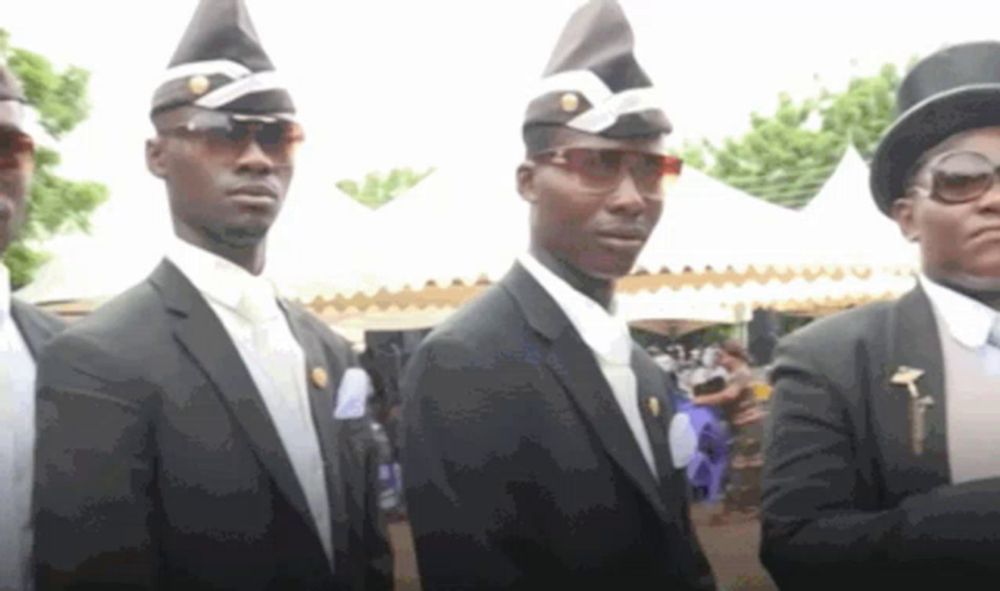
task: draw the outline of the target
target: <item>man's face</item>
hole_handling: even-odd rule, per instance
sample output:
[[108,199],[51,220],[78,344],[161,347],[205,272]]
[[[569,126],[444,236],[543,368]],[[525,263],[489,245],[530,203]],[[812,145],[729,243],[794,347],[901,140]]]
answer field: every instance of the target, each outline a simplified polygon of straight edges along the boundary
[[[662,209],[662,194],[640,185],[630,172],[625,172],[613,186],[595,189],[592,183],[569,167],[545,158],[533,157],[518,168],[518,188],[522,196],[532,204],[532,241],[560,260],[594,278],[612,280],[622,277],[629,272],[660,217]],[[553,139],[553,147],[623,150],[662,155],[661,139],[623,140],[611,139],[567,129],[559,129]]]
[[896,200],[893,206],[893,215],[906,237],[920,243],[924,270],[930,277],[970,289],[1000,290],[1000,184],[996,183],[995,172],[991,177],[993,185],[976,199],[962,203],[945,203],[935,191],[935,177],[940,188],[945,178],[939,172],[948,169],[948,162],[955,162],[955,154],[962,152],[973,152],[982,155],[994,171],[1000,164],[1000,126],[964,132],[951,137],[929,151],[925,156],[925,163],[916,173],[913,184],[914,189],[906,196]]
[[23,119],[23,108],[21,104],[13,101],[0,101],[0,253],[6,250],[13,240],[26,217],[29,197],[29,187],[34,164],[33,145],[29,137],[20,130]]
[[175,228],[182,237],[192,236],[207,246],[215,244],[231,248],[242,248],[255,245],[263,239],[280,211],[293,174],[293,159],[283,150],[288,146],[277,146],[262,142],[252,131],[243,139],[238,139],[239,134],[227,136],[220,131],[206,134],[199,126],[192,132],[184,126],[205,116],[205,112],[199,109],[185,107],[172,110],[157,116],[154,122],[160,135],[147,145],[147,160],[150,170],[166,182]]

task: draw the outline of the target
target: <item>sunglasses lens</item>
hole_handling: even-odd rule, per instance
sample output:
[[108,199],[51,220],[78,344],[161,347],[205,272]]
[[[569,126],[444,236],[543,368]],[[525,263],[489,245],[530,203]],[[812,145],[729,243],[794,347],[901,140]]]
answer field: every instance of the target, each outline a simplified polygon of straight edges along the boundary
[[667,187],[673,184],[679,176],[681,168],[681,159],[671,156],[641,153],[635,155],[635,162],[632,167],[632,175],[639,189],[647,194],[656,195],[662,194]]
[[6,169],[27,167],[31,161],[31,157],[34,152],[34,144],[31,137],[19,131],[11,129],[0,130],[0,168]]
[[933,175],[933,184],[934,194],[944,201],[956,203],[964,202],[976,199],[991,188],[995,177],[995,169],[993,163],[980,154],[971,152],[961,152],[944,157],[935,167]]
[[291,160],[295,146],[304,139],[301,128],[297,123],[286,121],[275,121],[271,122],[234,120],[228,118],[224,120],[215,120],[189,126],[187,131],[201,139],[207,148],[216,153],[230,155],[241,153],[253,139],[261,149],[278,162],[286,162]]
[[605,190],[613,187],[618,183],[622,162],[623,153],[612,150],[606,150],[583,148],[574,148],[565,150],[564,155],[569,169],[580,178],[589,187],[599,190]]

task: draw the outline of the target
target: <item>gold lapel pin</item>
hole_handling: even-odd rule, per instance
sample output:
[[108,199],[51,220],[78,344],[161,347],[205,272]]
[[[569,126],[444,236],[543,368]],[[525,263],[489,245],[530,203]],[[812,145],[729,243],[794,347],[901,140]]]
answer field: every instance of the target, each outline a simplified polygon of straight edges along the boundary
[[189,78],[188,85],[189,90],[194,94],[199,96],[205,93],[210,88],[210,81],[205,75],[196,75]]
[[915,382],[925,373],[922,369],[900,366],[891,378],[891,384],[899,386],[905,386],[910,396],[909,405],[910,436],[913,454],[917,456],[923,455],[925,448],[925,442],[927,435],[927,410],[935,403],[930,396],[922,397]]
[[891,378],[891,383],[894,385],[905,386],[912,398],[919,398],[920,394],[916,384],[917,380],[925,373],[922,369],[905,366],[900,366]]
[[314,386],[321,389],[325,388],[328,383],[328,375],[325,369],[321,367],[316,367],[311,370],[310,375],[311,380]]
[[575,93],[564,93],[560,99],[560,105],[563,111],[570,113],[575,112],[579,107],[579,99]]
[[647,401],[648,406],[651,413],[654,417],[659,417],[660,413],[660,402],[658,398],[654,397],[649,397]]

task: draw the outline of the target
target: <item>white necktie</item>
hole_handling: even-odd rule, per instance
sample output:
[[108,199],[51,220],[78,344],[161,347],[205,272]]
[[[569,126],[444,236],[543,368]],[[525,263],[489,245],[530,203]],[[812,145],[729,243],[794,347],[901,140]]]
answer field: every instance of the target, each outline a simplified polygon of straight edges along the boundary
[[252,343],[258,362],[272,382],[273,397],[261,392],[270,402],[280,405],[281,409],[272,410],[272,417],[292,464],[293,469],[303,488],[309,506],[317,525],[327,558],[332,560],[333,553],[329,504],[321,453],[307,398],[308,393],[300,391],[304,388],[305,360],[302,351],[291,332],[273,292],[266,283],[245,291],[236,310],[251,325]]

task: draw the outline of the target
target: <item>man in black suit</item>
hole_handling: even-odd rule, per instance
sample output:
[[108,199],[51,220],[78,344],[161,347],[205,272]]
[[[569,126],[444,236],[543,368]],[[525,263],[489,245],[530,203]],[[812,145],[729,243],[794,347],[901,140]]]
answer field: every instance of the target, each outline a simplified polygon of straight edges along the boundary
[[[31,559],[31,526],[30,511],[35,423],[35,364],[43,346],[65,325],[59,319],[10,295],[11,283],[7,267],[0,261],[0,500],[0,589],[30,589]],[[19,81],[6,66],[0,65],[0,257],[4,254],[25,220],[30,192],[29,188],[34,164],[34,144],[31,131],[26,123],[26,99]]]
[[375,496],[376,457],[365,403],[369,385],[348,345],[302,308],[278,300],[272,286],[260,276],[265,262],[265,237],[280,208],[292,176],[294,148],[302,138],[290,96],[280,84],[240,0],[202,0],[154,98],[151,118],[158,134],[146,144],[148,169],[166,183],[176,237],[165,259],[150,277],[80,322],[53,342],[39,365],[36,492],[37,588],[272,589],[391,589],[391,559]]
[[660,216],[665,185],[680,173],[680,161],[664,152],[663,138],[672,129],[633,55],[631,30],[617,2],[600,0],[585,5],[570,20],[554,52],[540,90],[528,107],[524,131],[528,157],[517,169],[518,189],[531,206],[531,247],[505,277],[435,330],[421,345],[406,369],[402,386],[404,406],[403,476],[424,589],[711,589],[713,578],[690,525],[684,466],[692,448],[690,424],[672,412],[664,373],[631,338],[626,324],[615,312],[614,281],[628,273]]
[[899,115],[880,143],[871,166],[871,187],[880,211],[895,218],[906,238],[919,243],[923,268],[916,288],[895,302],[871,304],[815,323],[784,339],[777,352],[763,482],[761,558],[782,589],[992,588],[1000,574],[1000,426],[1000,321],[1000,187],[995,180],[1000,157],[1000,42],[963,44],[939,51],[917,64],[901,83],[898,98]]

